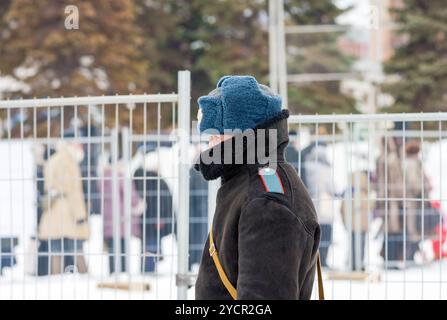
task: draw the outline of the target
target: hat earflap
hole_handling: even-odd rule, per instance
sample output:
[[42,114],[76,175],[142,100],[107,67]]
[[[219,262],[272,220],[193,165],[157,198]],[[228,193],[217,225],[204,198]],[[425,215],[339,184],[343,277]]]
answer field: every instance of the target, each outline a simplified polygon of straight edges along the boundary
[[199,125],[200,133],[210,129],[216,130],[223,134],[223,122],[222,103],[219,96],[203,96],[198,99],[199,106],[202,112],[202,118]]
[[275,95],[271,95],[263,94],[265,95],[268,102],[268,108],[266,108],[266,116],[267,118],[271,118],[275,116],[281,111],[282,107],[282,100],[281,96]]

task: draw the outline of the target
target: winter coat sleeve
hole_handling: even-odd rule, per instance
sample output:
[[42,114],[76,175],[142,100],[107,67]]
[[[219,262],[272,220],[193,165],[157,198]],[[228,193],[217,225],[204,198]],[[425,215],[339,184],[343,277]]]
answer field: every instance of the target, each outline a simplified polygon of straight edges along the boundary
[[87,206],[85,200],[82,183],[82,175],[80,167],[77,163],[73,163],[70,165],[71,179],[71,183],[68,188],[70,189],[68,193],[69,201],[71,206],[73,217],[79,222],[85,222],[87,218]]
[[265,197],[252,200],[241,213],[239,224],[238,278],[237,283],[238,299],[299,299],[300,295],[299,288],[299,270],[303,265],[303,261],[312,249],[312,240],[300,220],[292,213],[288,207],[277,201]]

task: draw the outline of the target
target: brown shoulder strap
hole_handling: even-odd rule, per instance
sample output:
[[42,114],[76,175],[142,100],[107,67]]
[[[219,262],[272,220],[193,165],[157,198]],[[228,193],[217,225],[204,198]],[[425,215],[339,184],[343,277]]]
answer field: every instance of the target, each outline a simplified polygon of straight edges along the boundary
[[322,274],[322,270],[321,263],[320,254],[318,251],[317,258],[317,268],[318,286],[319,300],[325,300],[324,291],[323,279]]
[[[220,278],[225,287],[233,299],[236,300],[237,298],[237,292],[236,288],[232,285],[227,276],[221,264],[219,259],[217,250],[214,241],[212,231],[212,227],[210,231],[209,242],[209,253],[213,260],[217,270]],[[319,252],[318,251],[317,260],[317,270],[318,284],[319,300],[324,300],[324,289],[323,282],[321,265]]]
[[237,292],[236,288],[232,285],[227,276],[219,260],[217,250],[215,246],[212,232],[212,228],[210,232],[209,243],[210,247],[209,248],[209,253],[213,260],[217,270],[220,278],[225,287],[233,299],[234,300],[238,299],[237,298]]

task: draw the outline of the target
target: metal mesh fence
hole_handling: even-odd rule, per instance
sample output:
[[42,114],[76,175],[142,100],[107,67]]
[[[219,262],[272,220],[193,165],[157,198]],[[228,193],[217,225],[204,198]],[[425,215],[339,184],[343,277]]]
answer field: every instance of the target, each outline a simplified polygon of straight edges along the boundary
[[[198,140],[190,135],[189,79],[187,72],[179,77],[179,94],[0,101],[0,113],[4,128],[0,143],[0,299],[161,299],[194,298],[194,280],[215,207],[215,195],[220,182],[207,183],[191,168],[191,161],[200,151]],[[296,169],[309,191],[317,209],[322,230],[321,253],[323,258],[326,291],[329,299],[443,299],[446,295],[443,258],[447,255],[446,230],[444,219],[446,210],[445,165],[447,114],[394,114],[306,116],[294,115],[289,118],[290,141],[285,157]]]
[[322,230],[320,250],[325,270],[327,295],[331,299],[444,299],[446,294],[444,275],[445,267],[443,260],[446,254],[445,229],[446,195],[444,184],[446,173],[444,155],[446,151],[445,128],[446,115],[442,113],[426,114],[331,115],[327,116],[292,116],[290,120],[292,135],[291,144],[287,152],[288,160],[294,164],[311,195],[317,209]]
[[[0,143],[2,162],[0,170],[0,231],[1,249],[0,271],[1,299],[161,299],[187,298],[188,243],[177,241],[188,237],[188,209],[183,201],[189,197],[189,188],[182,188],[189,175],[179,160],[187,154],[189,123],[189,72],[179,72],[179,93],[172,94],[91,97],[0,101],[0,112],[4,129]],[[186,133],[186,139],[181,137],[181,130]]]

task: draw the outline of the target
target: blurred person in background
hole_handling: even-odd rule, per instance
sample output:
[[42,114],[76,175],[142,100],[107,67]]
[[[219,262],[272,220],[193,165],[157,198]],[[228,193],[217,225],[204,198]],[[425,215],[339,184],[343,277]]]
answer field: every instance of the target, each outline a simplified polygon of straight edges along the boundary
[[289,132],[289,136],[291,140],[285,150],[285,157],[286,161],[290,163],[295,169],[297,173],[300,173],[299,167],[300,165],[300,154],[298,144],[299,146],[298,139],[298,134],[296,131],[292,130]]
[[389,137],[383,137],[382,142],[381,153],[377,160],[376,169],[376,179],[377,199],[376,209],[377,215],[383,219],[382,227],[384,232],[384,239],[381,254],[389,268],[399,268],[400,263],[403,259],[403,226],[401,220],[401,215],[403,192],[403,177],[401,155],[399,140]]
[[[78,272],[83,273],[87,272],[87,266],[82,252],[84,241],[88,239],[89,232],[88,227],[88,218],[85,200],[83,195],[80,163],[84,157],[82,145],[72,142],[61,142],[56,146],[56,151],[49,159],[44,167],[45,195],[41,201],[43,212],[40,222],[38,235],[39,241],[46,245],[50,257],[49,262],[49,273],[56,274],[63,273],[66,267],[75,265]],[[74,135],[66,134],[65,138],[70,138]]]
[[[94,182],[98,176],[97,172],[98,162],[101,146],[97,143],[84,143],[83,148],[85,156],[81,164],[81,171],[83,179],[83,190],[85,199],[89,210],[89,214],[100,214],[101,208],[101,202],[100,195],[97,189],[97,183]],[[100,131],[96,125],[83,125],[80,129],[80,137],[96,137],[100,136]],[[88,123],[88,120],[84,122]]]
[[[320,146],[325,148],[327,144],[323,137],[328,135],[328,131],[325,125],[320,125],[318,126],[312,126],[309,131],[311,137],[310,143],[303,148],[300,152],[301,156],[300,171],[300,177],[306,187],[310,187],[308,185],[306,169],[306,162],[310,154],[311,154],[315,147]],[[295,142],[295,146],[299,141],[298,139]],[[300,150],[297,145],[295,150]]]
[[[44,173],[45,164],[48,160],[55,152],[54,147],[51,146],[41,145],[41,151],[39,145],[37,145],[34,151],[36,162],[36,182],[37,204],[36,208],[37,212],[37,225],[40,226],[40,221],[44,213],[44,209],[47,205],[45,186],[45,182]],[[48,275],[49,271],[48,243],[48,241],[39,240],[41,241],[37,241],[38,245],[37,274],[39,276],[44,276]]]
[[[430,202],[428,201],[429,192],[431,188],[429,181],[424,171],[420,156],[420,143],[416,140],[411,140],[405,143],[405,166],[404,170],[405,178],[405,193],[406,199],[402,205],[405,211],[402,213],[406,215],[406,260],[414,260],[414,255],[418,249],[419,242],[422,240],[422,232],[426,236],[430,236],[430,233],[439,221],[439,214],[431,208]],[[421,223],[422,215],[424,215],[424,224],[423,229]]]
[[163,259],[163,254],[161,246],[161,239],[166,236],[173,233],[175,229],[173,221],[174,217],[172,202],[172,196],[169,188],[166,182],[157,171],[149,170],[149,168],[143,169],[142,167],[137,169],[134,175],[136,189],[145,204],[145,209],[140,221],[140,232],[142,239],[142,251],[144,256],[142,260],[142,271],[143,273],[156,271],[156,264]]
[[[374,210],[375,202],[374,198],[369,193],[368,184],[368,171],[362,171],[360,172],[354,172],[351,177],[352,184],[352,193],[345,192],[345,196],[341,208],[341,212],[344,225],[351,238],[351,246],[350,251],[351,255],[350,260],[350,270],[365,271],[365,265],[364,260],[366,239],[369,229],[369,220],[371,212]],[[357,235],[359,235],[360,251],[360,255],[358,259],[356,249]],[[360,263],[361,264],[357,265],[357,259]]]
[[[433,208],[428,200],[430,184],[424,171],[420,156],[420,145],[418,141],[414,140],[405,141],[401,138],[387,138],[387,151],[385,147],[385,137],[382,141],[382,152],[377,161],[377,181],[378,199],[377,206],[378,212],[384,219],[384,230],[385,236],[381,255],[389,262],[391,268],[405,268],[404,262],[413,262],[415,253],[417,252],[420,241],[423,240],[421,235],[429,236],[436,231],[435,227],[439,221],[439,212]],[[424,219],[424,223],[422,225],[422,214]]]
[[332,241],[332,235],[334,215],[334,208],[333,204],[335,193],[332,171],[332,167],[327,158],[327,148],[325,143],[315,143],[312,148],[308,151],[303,165],[305,172],[305,179],[307,184],[307,188],[316,209],[321,230],[320,251],[321,261],[322,267],[328,267],[327,260],[328,251]]
[[[97,188],[100,195],[103,195],[103,232],[104,240],[107,246],[109,254],[109,272],[112,273],[116,272],[115,268],[115,253],[113,207],[113,170],[110,163],[106,163],[99,171],[99,179],[97,184]],[[125,178],[126,169],[120,160],[117,166],[118,190],[118,202],[120,233],[120,239],[121,269],[117,273],[126,271],[126,246],[125,239],[126,235],[125,228],[126,215],[125,204],[125,190],[127,182]],[[131,215],[131,236],[137,238],[141,238],[140,225],[140,217],[144,210],[144,203],[140,198],[133,181],[130,181]]]
[[435,261],[436,260],[440,260],[447,257],[447,226],[445,221],[447,214],[442,210],[441,201],[437,200],[432,200],[431,203],[432,210],[437,213],[433,220],[437,218],[437,222],[435,227],[433,229],[433,235],[426,237],[419,243],[419,247],[417,251],[414,256],[415,263],[420,265]]

